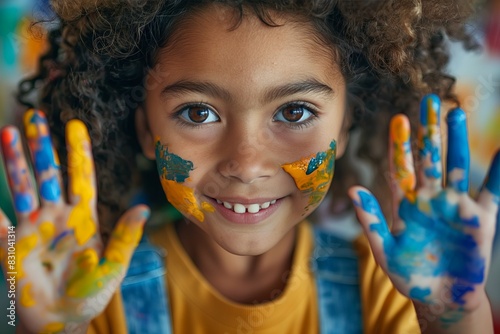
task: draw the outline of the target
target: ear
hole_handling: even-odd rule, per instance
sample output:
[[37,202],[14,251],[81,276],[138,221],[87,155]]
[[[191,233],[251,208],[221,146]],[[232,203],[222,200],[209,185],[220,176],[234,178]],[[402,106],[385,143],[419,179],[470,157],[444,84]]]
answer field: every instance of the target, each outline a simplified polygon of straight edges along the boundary
[[155,159],[154,138],[149,127],[144,109],[142,107],[138,107],[135,113],[135,125],[136,131],[138,138],[139,143],[142,149],[144,155],[149,159],[153,160]]

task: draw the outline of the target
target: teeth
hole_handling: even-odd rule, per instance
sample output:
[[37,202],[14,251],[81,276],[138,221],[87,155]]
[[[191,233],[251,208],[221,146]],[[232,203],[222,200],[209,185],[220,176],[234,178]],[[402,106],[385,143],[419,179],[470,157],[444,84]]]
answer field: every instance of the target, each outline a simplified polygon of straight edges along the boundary
[[233,208],[234,212],[239,213],[241,214],[246,212],[246,207],[244,205],[237,203],[235,203]]
[[258,213],[260,210],[260,205],[258,204],[253,204],[249,205],[247,209],[249,213]]
[[253,213],[257,213],[262,209],[266,209],[271,205],[275,204],[277,200],[273,200],[269,202],[265,202],[261,204],[250,204],[245,206],[245,205],[238,203],[231,204],[231,203],[223,201],[216,199],[217,203],[222,205],[226,208],[234,211],[235,213],[242,214],[246,212]]

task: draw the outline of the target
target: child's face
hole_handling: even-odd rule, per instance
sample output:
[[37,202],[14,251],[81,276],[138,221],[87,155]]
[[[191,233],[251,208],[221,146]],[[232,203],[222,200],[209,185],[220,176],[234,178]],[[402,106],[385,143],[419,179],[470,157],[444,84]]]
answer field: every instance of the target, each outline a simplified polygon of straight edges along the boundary
[[232,12],[221,7],[211,6],[183,21],[165,49],[160,52],[157,66],[147,78],[148,95],[143,107],[136,113],[139,138],[146,156],[152,159],[156,158],[163,187],[170,202],[223,248],[235,254],[248,255],[260,254],[270,249],[317,206],[324,196],[331,180],[336,147],[337,158],[343,151],[346,142],[342,135],[345,106],[345,83],[338,67],[334,62],[331,50],[314,38],[312,27],[305,23],[293,23],[285,17],[275,19],[283,26],[269,28],[252,15],[246,17],[235,30]]

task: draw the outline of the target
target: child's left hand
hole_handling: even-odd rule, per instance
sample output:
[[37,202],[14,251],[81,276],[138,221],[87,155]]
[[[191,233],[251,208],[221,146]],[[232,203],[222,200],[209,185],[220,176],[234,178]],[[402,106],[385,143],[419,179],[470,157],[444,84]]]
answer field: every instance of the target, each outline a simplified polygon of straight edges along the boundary
[[363,226],[376,259],[400,292],[419,303],[439,305],[447,310],[470,312],[476,310],[485,298],[485,284],[489,267],[497,213],[500,197],[500,150],[495,156],[486,181],[476,200],[468,195],[469,153],[465,113],[460,109],[454,109],[447,115],[448,131],[448,148],[445,187],[442,182],[439,100],[436,95],[428,95],[422,102],[419,135],[420,162],[418,176],[418,186],[411,153],[409,121],[404,115],[397,115],[391,120],[390,137],[390,161],[395,213],[391,231],[388,226],[376,199],[365,189],[358,187],[351,189],[350,194],[355,203],[358,218]]

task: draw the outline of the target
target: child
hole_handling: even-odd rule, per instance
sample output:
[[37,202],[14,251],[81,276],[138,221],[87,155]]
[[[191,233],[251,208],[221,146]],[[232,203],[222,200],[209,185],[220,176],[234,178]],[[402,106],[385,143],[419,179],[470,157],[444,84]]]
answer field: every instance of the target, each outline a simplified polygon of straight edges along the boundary
[[[36,174],[38,195],[30,178],[19,132],[12,126],[2,130],[2,147],[18,218],[15,263],[8,257],[9,222],[3,217],[4,271],[16,273],[19,322],[25,332],[117,333],[185,333],[493,333],[489,303],[484,290],[500,193],[500,155],[496,155],[487,180],[477,202],[468,197],[468,148],[464,112],[457,108],[448,114],[448,151],[446,186],[442,187],[440,140],[440,103],[437,95],[428,95],[422,100],[418,142],[421,165],[414,171],[410,143],[410,123],[403,111],[413,119],[420,98],[431,91],[449,99],[453,80],[445,74],[447,36],[471,43],[462,24],[472,8],[461,2],[369,1],[113,1],[52,1],[62,26],[50,33],[51,49],[40,61],[40,73],[21,85],[23,102],[35,87],[40,87],[40,111],[31,110],[24,115],[24,127]],[[345,153],[351,128],[360,127],[360,151],[383,170],[378,149],[386,129],[384,121],[391,113],[389,157],[395,211],[391,231],[375,198],[365,188],[355,187],[348,191],[366,235],[351,243],[303,222],[325,197],[333,177],[335,161]],[[148,193],[148,204],[159,200],[150,183],[161,184],[169,202],[184,216],[179,222],[148,230],[134,254],[149,209],[139,204],[115,220],[114,215],[122,212],[140,187]],[[137,152],[156,162],[156,178],[138,174]],[[49,126],[60,158],[50,144]],[[160,250],[166,250],[165,262],[158,262]]]

